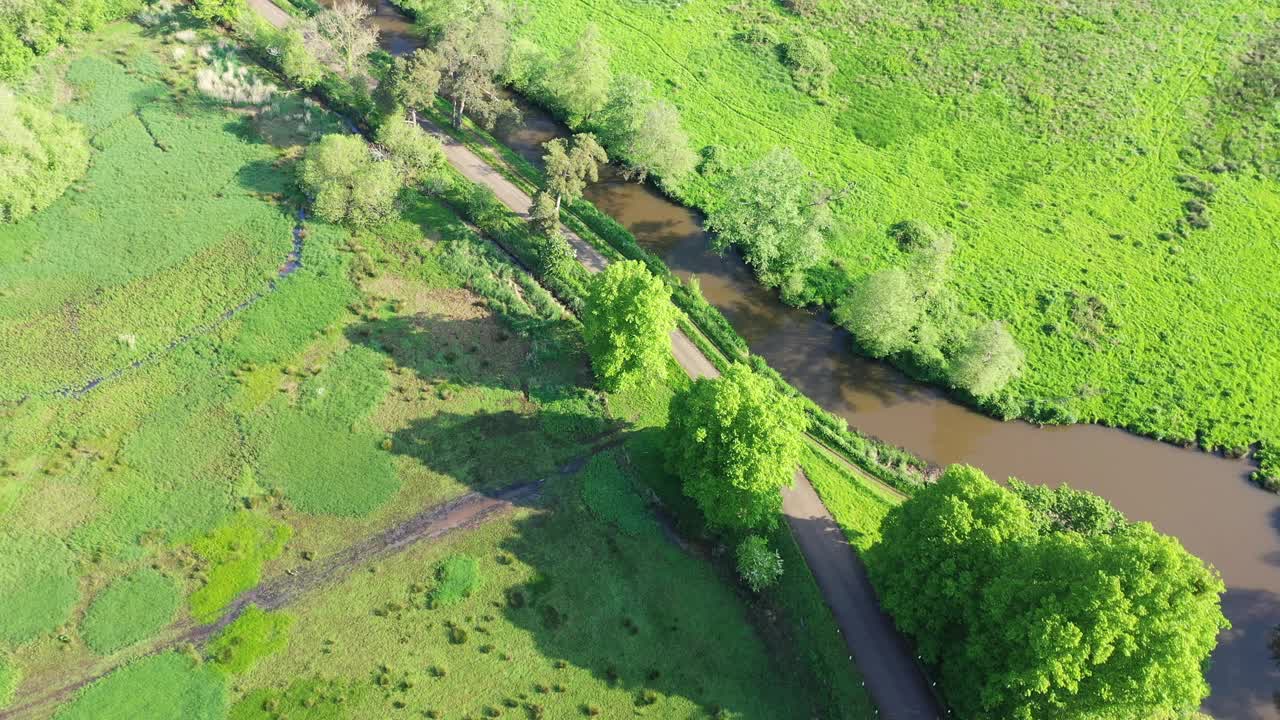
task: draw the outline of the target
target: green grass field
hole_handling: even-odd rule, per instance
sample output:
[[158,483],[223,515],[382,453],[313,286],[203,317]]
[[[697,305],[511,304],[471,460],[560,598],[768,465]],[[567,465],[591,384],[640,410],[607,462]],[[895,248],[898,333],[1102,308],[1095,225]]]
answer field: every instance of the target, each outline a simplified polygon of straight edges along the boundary
[[[1280,200],[1272,151],[1248,144],[1266,132],[1269,105],[1249,106],[1236,90],[1270,76],[1251,54],[1275,37],[1276,6],[1244,0],[1211,4],[1172,1],[1044,3],[1015,0],[993,4],[822,0],[814,17],[801,19],[770,0],[645,1],[537,0],[522,35],[553,51],[572,43],[589,21],[597,23],[612,50],[612,69],[644,75],[679,108],[696,149],[715,144],[729,164],[747,163],[774,146],[791,146],[826,187],[852,189],[837,209],[838,226],[828,239],[829,261],[808,277],[812,296],[832,303],[854,278],[906,260],[886,231],[894,223],[911,218],[950,230],[958,240],[949,283],[967,308],[1007,322],[1027,354],[1027,370],[997,412],[1017,411],[1050,421],[1093,421],[1122,426],[1159,438],[1238,450],[1257,440],[1280,438],[1280,348],[1276,261]],[[797,88],[781,59],[783,44],[806,35],[826,42],[837,70],[826,98],[819,100]],[[715,174],[694,178],[681,194],[695,206],[715,204]]]
[[[291,173],[302,144],[336,122],[321,110],[288,96],[258,114],[215,105],[190,90],[199,46],[217,39],[203,30],[193,42],[119,23],[44,61],[25,91],[84,123],[93,143],[90,174],[63,198],[23,223],[0,228],[0,285],[8,299],[0,318],[0,607],[0,702],[33,717],[132,720],[136,718],[424,717],[572,717],[598,710],[605,716],[868,719],[874,712],[815,584],[785,532],[776,538],[789,567],[782,584],[763,597],[750,596],[700,539],[683,549],[664,517],[690,512],[658,455],[658,432],[673,388],[642,384],[610,397],[594,389],[577,325],[548,295],[437,200],[406,190],[400,218],[359,233],[307,220],[300,268],[282,278],[298,206]],[[473,492],[491,493],[536,480],[547,481],[538,500],[485,524],[344,567],[331,584],[308,587],[275,606],[257,596],[230,624],[187,641],[190,630],[223,618],[253,591],[338,562],[352,547],[437,505]],[[70,397],[55,392],[101,377],[103,382]]]

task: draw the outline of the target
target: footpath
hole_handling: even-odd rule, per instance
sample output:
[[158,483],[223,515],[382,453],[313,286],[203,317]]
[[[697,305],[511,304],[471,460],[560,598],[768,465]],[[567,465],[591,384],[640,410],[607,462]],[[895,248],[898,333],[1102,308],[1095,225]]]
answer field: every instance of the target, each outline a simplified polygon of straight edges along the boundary
[[[881,609],[861,558],[856,554],[801,469],[797,468],[793,486],[783,492],[783,514],[818,584],[882,719],[893,720],[939,720],[943,715],[920,668],[911,656],[910,646]],[[494,167],[436,125],[420,117],[421,125],[441,141],[447,161],[469,180],[489,189],[508,208],[527,221],[532,199]],[[682,331],[671,332],[672,353],[679,364],[691,378],[713,378],[720,375],[715,366]],[[576,253],[578,261],[592,273],[606,268],[608,259],[566,226],[560,228]],[[269,0],[249,0],[249,5],[278,28],[288,23],[290,19]]]

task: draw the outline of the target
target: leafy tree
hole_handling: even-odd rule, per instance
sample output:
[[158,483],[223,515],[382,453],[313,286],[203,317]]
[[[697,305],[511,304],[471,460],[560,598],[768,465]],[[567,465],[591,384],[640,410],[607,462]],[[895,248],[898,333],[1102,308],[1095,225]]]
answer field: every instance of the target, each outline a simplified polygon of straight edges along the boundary
[[627,177],[643,181],[650,175],[658,175],[666,187],[676,187],[697,165],[697,155],[690,147],[688,136],[681,127],[678,110],[668,102],[655,99],[651,83],[642,78],[624,74],[616,77],[611,85],[606,102],[592,123],[600,136],[627,164]]
[[377,48],[378,28],[367,21],[374,11],[369,6],[356,0],[340,0],[330,9],[322,11],[312,18],[308,26],[306,37],[310,40],[309,45],[315,55],[325,62],[334,64],[347,79],[364,76],[361,63],[368,54]]
[[560,232],[560,218],[556,202],[549,191],[544,188],[539,190],[534,194],[529,211],[529,221],[535,233],[543,236]]
[[390,158],[399,171],[403,182],[412,185],[425,181],[443,169],[445,162],[443,151],[440,142],[417,124],[408,122],[398,117],[392,117],[385,122],[378,128],[377,141],[390,154]]
[[751,590],[758,593],[776,583],[783,571],[783,563],[779,554],[769,546],[768,541],[758,535],[750,535],[739,544],[736,555],[738,573]]
[[535,251],[538,258],[539,268],[542,273],[555,275],[565,272],[576,259],[576,253],[567,241],[560,229],[560,218],[555,201],[546,189],[541,189],[534,196],[530,211],[530,224],[535,233]]
[[1003,324],[998,321],[990,321],[978,327],[971,335],[952,363],[951,372],[951,382],[956,386],[964,389],[976,397],[983,398],[996,393],[1020,374],[1024,361],[1024,354]]
[[587,183],[598,181],[599,166],[608,162],[607,154],[590,133],[581,133],[573,136],[571,143],[559,138],[546,142],[543,147],[548,151],[544,156],[547,190],[555,199],[555,209],[557,216],[563,202],[572,203],[581,197]]
[[867,552],[869,573],[884,606],[902,630],[912,635],[923,658],[940,666],[943,687],[958,715],[979,720],[1018,720],[1176,717],[1195,707],[1208,692],[1201,670],[1225,621],[1219,609],[1222,579],[1171,538],[1156,533],[1149,524],[1128,524],[1100,498],[1076,491],[1028,491],[1018,483],[1012,492],[996,485],[974,468],[953,465],[939,480],[890,512],[881,527],[881,540]]
[[669,188],[677,187],[682,181],[698,164],[697,154],[690,148],[688,137],[681,126],[678,110],[670,103],[664,100],[654,101],[646,110],[636,132],[630,139],[626,149],[629,158],[627,175],[642,181],[652,174],[661,178],[662,184]]
[[280,69],[290,81],[305,89],[311,89],[324,78],[324,67],[307,46],[302,32],[292,27],[281,32],[279,46]]
[[510,46],[510,12],[499,0],[488,0],[477,15],[456,20],[447,26],[436,49],[441,74],[440,93],[453,103],[453,125],[459,129],[468,110],[490,129],[499,117],[517,113],[513,102],[499,92],[496,79],[505,66]]
[[245,0],[192,0],[190,12],[192,16],[210,23],[232,23],[246,10]]
[[86,171],[89,159],[88,142],[81,128],[74,122],[29,102],[17,100],[7,89],[0,87],[0,222],[17,222],[45,208],[61,196],[69,185]]
[[667,466],[682,479],[684,493],[695,501],[711,527],[728,530],[750,529],[775,526],[782,502],[780,490],[792,482],[808,420],[797,404],[782,395],[773,383],[741,365],[735,365],[719,379],[699,379],[672,399],[667,432]]
[[313,207],[316,214],[327,221],[361,227],[384,221],[394,212],[395,197],[401,186],[400,173],[394,163],[376,160],[362,139],[356,136],[330,134],[309,148],[300,166],[299,178],[305,190],[315,198]]
[[822,254],[824,233],[831,225],[830,211],[825,204],[816,201],[818,191],[805,168],[789,149],[774,149],[756,162],[729,175],[723,186],[723,200],[709,215],[708,226],[716,233],[712,240],[713,246],[721,252],[730,245],[737,246],[763,282],[770,287],[781,285],[791,276],[798,274],[815,264]]
[[431,106],[440,87],[441,75],[438,57],[426,49],[417,49],[411,55],[396,57],[392,77],[391,93],[397,101],[408,109],[413,123],[417,124],[417,109]]
[[675,311],[670,302],[670,288],[661,280],[653,276],[642,262],[631,260],[612,263],[593,277],[587,289],[582,317],[584,340],[598,379],[605,389],[616,389],[631,377],[642,375],[663,376],[668,362],[669,334],[675,325]]
[[397,5],[409,11],[421,33],[431,39],[437,39],[448,25],[472,15],[479,10],[479,0],[397,0]]
[[609,65],[609,47],[602,41],[598,25],[590,22],[573,45],[565,49],[557,64],[552,91],[558,104],[567,112],[574,126],[588,119],[603,107],[608,98],[611,76]]
[[907,273],[900,268],[890,268],[869,275],[856,284],[849,295],[837,307],[833,315],[835,322],[850,331],[860,346],[874,357],[883,357],[904,350],[911,344],[913,331],[922,316],[922,306],[916,289]]
[[14,80],[21,76],[34,61],[35,53],[20,38],[11,26],[0,25],[0,80]]
[[1033,519],[1041,531],[1063,532],[1070,531],[1089,536],[1103,534],[1110,534],[1126,526],[1126,517],[1104,499],[1092,493],[1073,489],[1066,485],[1054,488],[1042,485],[1032,485],[1011,477],[1008,488],[1023,501],[1032,513]]

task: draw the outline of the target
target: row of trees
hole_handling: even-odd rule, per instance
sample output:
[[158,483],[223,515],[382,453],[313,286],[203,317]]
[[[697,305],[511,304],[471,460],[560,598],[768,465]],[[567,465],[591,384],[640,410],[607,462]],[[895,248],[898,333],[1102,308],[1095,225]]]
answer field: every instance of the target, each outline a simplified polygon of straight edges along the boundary
[[839,303],[832,318],[850,331],[860,346],[873,357],[903,355],[932,379],[945,381],[983,399],[998,393],[1022,372],[1025,357],[1003,323],[979,317],[960,308],[957,299],[947,286],[948,266],[955,245],[949,233],[938,232],[923,223],[909,222],[894,224],[889,233],[908,254],[908,266],[888,268],[861,279]]
[[953,466],[938,481],[888,513],[879,540],[866,554],[869,572],[882,604],[902,630],[912,636],[923,659],[937,667],[947,697],[958,716],[980,720],[1092,720],[1098,718],[1172,718],[1190,715],[1209,691],[1202,673],[1219,631],[1229,626],[1220,609],[1221,577],[1172,538],[1158,533],[1147,523],[1131,524],[1102,498],[1065,487],[1053,490],[1012,481],[1006,490],[972,467]]

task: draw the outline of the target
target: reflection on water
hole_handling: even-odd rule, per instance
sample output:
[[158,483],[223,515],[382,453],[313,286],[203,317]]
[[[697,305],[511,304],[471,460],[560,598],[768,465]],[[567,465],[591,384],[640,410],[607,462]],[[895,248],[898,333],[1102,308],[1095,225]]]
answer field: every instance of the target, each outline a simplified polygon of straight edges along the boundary
[[[823,314],[786,307],[754,281],[740,260],[711,253],[698,213],[669,201],[648,186],[622,182],[615,173],[607,173],[586,191],[588,199],[631,230],[642,245],[659,255],[681,278],[698,277],[704,296],[727,316],[753,349],[802,392],[862,431],[905,448],[936,464],[969,463],[1000,479],[1011,476],[1052,485],[1067,483],[1105,496],[1132,519],[1150,522],[1220,569],[1228,586],[1223,609],[1235,627],[1221,636],[1208,676],[1214,691],[1203,709],[1221,720],[1280,720],[1272,696],[1280,687],[1280,677],[1267,648],[1268,631],[1280,621],[1280,498],[1258,490],[1246,482],[1248,464],[1152,441],[1113,429],[1088,425],[1040,428],[1021,422],[1001,423],[955,403],[936,389],[915,383],[890,367],[852,354],[848,334],[832,325]],[[530,161],[540,162],[542,142],[566,133],[560,125],[539,110],[526,106],[522,125],[498,129],[502,140]],[[376,8],[384,48],[399,54],[421,45],[406,33],[411,26],[383,0],[366,0]]]

